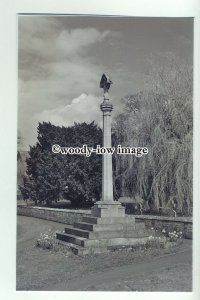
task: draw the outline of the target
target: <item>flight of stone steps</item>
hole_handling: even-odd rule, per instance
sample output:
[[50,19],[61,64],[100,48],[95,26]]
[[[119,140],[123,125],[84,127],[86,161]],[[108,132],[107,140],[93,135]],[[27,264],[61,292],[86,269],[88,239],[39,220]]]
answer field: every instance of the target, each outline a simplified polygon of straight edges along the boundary
[[86,216],[88,217],[83,217],[81,222],[74,223],[74,227],[66,227],[64,233],[56,233],[57,242],[63,246],[65,246],[71,251],[75,254],[81,255],[107,252],[113,249],[119,248],[123,248],[133,246],[148,239],[148,237],[155,234],[154,230],[145,228],[145,222],[137,222],[133,216],[115,217],[103,217]]

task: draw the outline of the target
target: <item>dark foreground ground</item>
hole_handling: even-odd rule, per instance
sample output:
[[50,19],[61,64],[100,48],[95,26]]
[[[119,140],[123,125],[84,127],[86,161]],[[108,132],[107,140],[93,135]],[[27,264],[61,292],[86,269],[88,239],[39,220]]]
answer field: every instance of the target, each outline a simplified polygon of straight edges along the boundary
[[40,233],[44,233],[50,229],[54,231],[64,229],[65,225],[44,220],[22,216],[18,216],[17,233],[17,290],[22,290],[71,291],[81,290],[88,291],[188,291],[192,291],[192,241],[188,240],[184,240],[183,244],[171,250],[149,250],[146,252],[129,252],[123,251],[82,257],[71,255],[68,256],[60,252],[53,252],[35,247],[36,240],[40,237]]

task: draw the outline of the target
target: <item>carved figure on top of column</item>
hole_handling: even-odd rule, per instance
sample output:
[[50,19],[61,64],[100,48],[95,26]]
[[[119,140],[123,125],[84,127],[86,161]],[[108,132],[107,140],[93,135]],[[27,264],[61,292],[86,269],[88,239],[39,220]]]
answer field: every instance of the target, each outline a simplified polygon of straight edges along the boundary
[[108,75],[104,73],[102,76],[100,83],[100,88],[103,88],[104,92],[104,98],[105,100],[109,100],[109,97],[108,92],[110,88],[110,86],[113,82],[111,80],[110,76],[108,76]]

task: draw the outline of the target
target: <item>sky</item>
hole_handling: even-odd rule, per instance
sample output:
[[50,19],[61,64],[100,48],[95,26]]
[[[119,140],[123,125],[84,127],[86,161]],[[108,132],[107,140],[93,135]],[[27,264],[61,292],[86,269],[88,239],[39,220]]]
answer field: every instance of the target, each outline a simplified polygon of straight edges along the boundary
[[113,117],[122,111],[123,107],[121,100],[124,96],[143,90],[146,86],[146,77],[151,77],[152,60],[160,65],[166,63],[168,56],[191,65],[193,60],[193,18],[170,18],[124,17],[73,16],[32,16],[19,16],[18,23],[18,130],[21,140],[20,149],[28,150],[30,145],[34,145],[37,140],[37,130],[38,122],[46,121],[59,126],[71,126],[75,122],[90,122],[94,120],[98,125],[102,126],[102,113],[99,108],[104,93],[99,87],[100,78],[104,72],[111,76],[113,83],[110,89],[110,98],[114,106]]

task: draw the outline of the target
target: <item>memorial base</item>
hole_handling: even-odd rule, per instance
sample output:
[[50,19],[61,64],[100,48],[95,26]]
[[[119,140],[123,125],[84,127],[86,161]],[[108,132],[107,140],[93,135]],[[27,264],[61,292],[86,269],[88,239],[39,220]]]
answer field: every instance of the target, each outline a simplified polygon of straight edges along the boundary
[[125,215],[125,209],[118,201],[106,202],[101,201],[95,203],[92,212],[91,216],[83,217],[81,222],[74,223],[73,228],[67,226],[64,233],[57,233],[56,236],[58,242],[70,250],[75,254],[83,255],[88,254],[101,253],[111,251],[114,249],[132,247],[141,243],[143,244],[148,237],[155,234],[154,230],[146,229],[144,222],[136,222],[134,217]]

